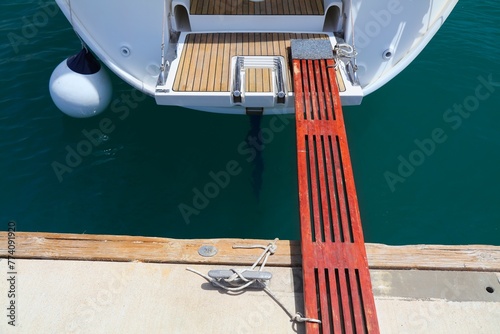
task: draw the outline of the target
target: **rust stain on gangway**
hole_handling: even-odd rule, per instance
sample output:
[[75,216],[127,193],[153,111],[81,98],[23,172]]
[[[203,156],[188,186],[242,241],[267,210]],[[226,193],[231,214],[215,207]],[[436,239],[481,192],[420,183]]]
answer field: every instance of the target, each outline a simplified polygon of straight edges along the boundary
[[299,195],[300,209],[301,241],[304,290],[305,316],[321,320],[321,324],[311,323],[306,324],[307,333],[379,333],[379,329],[372,290],[352,169],[335,72],[335,61],[331,59],[293,59],[293,67],[295,98]]

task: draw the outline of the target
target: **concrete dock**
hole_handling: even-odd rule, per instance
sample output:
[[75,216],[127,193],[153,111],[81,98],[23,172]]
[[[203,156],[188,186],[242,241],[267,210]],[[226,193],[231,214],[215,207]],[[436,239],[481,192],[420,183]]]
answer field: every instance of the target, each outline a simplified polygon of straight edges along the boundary
[[[236,268],[248,266],[255,261],[261,251],[257,249],[232,249],[233,245],[269,244],[269,241],[237,239],[185,240],[137,237],[32,233],[16,233],[15,273],[11,276],[7,263],[7,236],[4,231],[0,236],[0,297],[0,304],[4,314],[0,323],[0,333],[221,333],[229,331],[233,333],[304,333],[304,324],[293,324],[286,312],[263,290],[249,290],[235,296],[220,292],[203,278],[185,269],[190,267],[204,273],[215,268]],[[500,247],[472,245],[468,246],[388,246],[377,244],[366,244],[367,253],[379,324],[381,333],[497,333],[500,326]],[[294,313],[303,311],[302,279],[299,242],[279,241],[276,253],[270,257],[266,270],[273,274],[269,288],[287,309]],[[203,245],[215,246],[218,251],[214,257],[201,257],[197,250]],[[15,326],[9,325],[9,306],[12,299],[15,306]],[[8,298],[12,276],[15,276],[15,298]]]

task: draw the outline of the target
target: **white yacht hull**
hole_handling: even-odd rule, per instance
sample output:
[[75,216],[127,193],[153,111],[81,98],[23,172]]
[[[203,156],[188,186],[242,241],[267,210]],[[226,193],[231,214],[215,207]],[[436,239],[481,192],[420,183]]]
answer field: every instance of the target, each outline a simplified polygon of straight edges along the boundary
[[[410,64],[428,43],[449,15],[458,0],[371,0],[322,0],[323,12],[314,12],[314,5],[304,6],[302,15],[285,15],[291,8],[273,16],[276,10],[259,13],[242,13],[240,7],[253,8],[257,5],[246,0],[224,0],[204,1],[209,6],[223,2],[232,6],[223,13],[216,13],[220,6],[213,10],[212,14],[198,13],[207,8],[196,8],[195,0],[56,0],[75,30],[89,47],[115,74],[135,88],[155,98],[159,105],[173,105],[213,112],[242,114],[254,109],[269,113],[290,113],[294,111],[293,87],[289,83],[284,102],[276,99],[275,80],[257,78],[260,72],[267,74],[267,69],[256,70],[254,83],[248,77],[243,85],[244,100],[234,100],[234,57],[269,56],[270,45],[275,45],[275,50],[280,49],[285,62],[283,80],[288,80],[291,75],[287,60],[285,36],[316,36],[330,41],[333,50],[338,43],[350,44],[358,52],[355,58],[338,58],[338,80],[343,81],[343,90],[340,94],[343,105],[361,104],[362,98],[384,85]],[[164,80],[159,80],[163,54],[165,61]],[[233,43],[231,38],[246,38],[250,36],[242,45],[238,39]],[[233,54],[223,56],[233,46]],[[266,2],[278,0],[264,0],[260,6],[266,6]],[[199,84],[190,84],[197,80],[206,80]],[[197,38],[204,43],[195,46]],[[260,82],[270,87],[259,88]],[[275,78],[274,68],[269,76]],[[182,80],[186,74],[193,77]]]

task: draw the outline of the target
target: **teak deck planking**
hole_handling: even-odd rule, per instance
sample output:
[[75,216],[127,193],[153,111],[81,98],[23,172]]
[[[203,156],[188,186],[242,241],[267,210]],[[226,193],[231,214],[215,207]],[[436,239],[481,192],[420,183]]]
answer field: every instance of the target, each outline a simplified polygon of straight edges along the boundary
[[324,9],[323,0],[267,0],[255,2],[247,0],[216,0],[212,1],[204,0],[191,0],[190,11],[190,15],[324,15]]
[[[288,65],[288,51],[291,39],[327,39],[329,35],[321,34],[289,33],[215,33],[199,34],[187,34],[172,90],[182,92],[230,92],[231,60],[233,56],[283,56]],[[248,69],[246,73],[246,91],[253,92],[272,92],[270,70],[260,69]],[[288,91],[293,91],[291,80],[291,72],[288,71]],[[346,90],[339,72],[337,76],[341,83],[341,91]]]

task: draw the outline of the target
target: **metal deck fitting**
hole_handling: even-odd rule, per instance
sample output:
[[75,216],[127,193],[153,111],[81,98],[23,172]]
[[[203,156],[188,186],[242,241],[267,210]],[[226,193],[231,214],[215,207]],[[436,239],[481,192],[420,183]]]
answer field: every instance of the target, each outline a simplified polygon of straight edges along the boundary
[[353,175],[339,93],[336,79],[334,59],[293,59],[293,70],[295,97],[299,194],[302,260],[304,287],[305,317],[321,320],[321,324],[306,323],[306,333],[379,333],[378,323],[373,296]]

